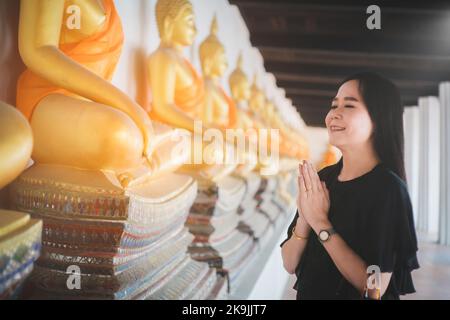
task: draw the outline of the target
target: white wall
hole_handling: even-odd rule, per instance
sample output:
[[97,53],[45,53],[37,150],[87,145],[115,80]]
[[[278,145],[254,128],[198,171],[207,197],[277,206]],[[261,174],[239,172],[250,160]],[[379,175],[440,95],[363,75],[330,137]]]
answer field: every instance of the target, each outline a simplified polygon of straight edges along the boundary
[[445,82],[440,84],[439,88],[440,102],[441,109],[440,110],[440,135],[441,141],[440,146],[441,148],[440,153],[441,157],[440,168],[440,224],[439,241],[441,244],[450,245],[450,82]]
[[439,101],[437,97],[420,97],[419,102],[420,135],[419,144],[420,148],[419,167],[419,194],[417,228],[420,233],[424,236],[426,240],[437,241],[439,224],[439,168],[440,164],[439,153],[439,143],[440,139],[439,122]]
[[419,113],[419,108],[415,105],[410,107],[406,107],[404,113],[404,125],[405,147],[405,168],[408,185],[408,189],[413,207],[414,221],[417,221],[419,194],[419,139],[420,137],[419,132],[420,128]]

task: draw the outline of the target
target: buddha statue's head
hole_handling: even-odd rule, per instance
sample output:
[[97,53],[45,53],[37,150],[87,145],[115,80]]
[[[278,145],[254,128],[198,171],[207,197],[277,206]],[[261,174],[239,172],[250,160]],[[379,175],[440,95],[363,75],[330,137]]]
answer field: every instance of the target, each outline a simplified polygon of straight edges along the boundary
[[237,101],[247,101],[250,97],[251,92],[250,89],[250,84],[246,75],[242,69],[242,55],[240,54],[237,61],[237,65],[235,70],[231,74],[229,78],[229,83],[231,91],[233,98]]
[[192,3],[187,0],[157,0],[155,11],[156,13],[156,20],[160,37],[163,42],[170,45],[188,46],[193,43],[197,30],[195,24],[195,18]]
[[251,87],[251,92],[249,102],[249,106],[252,111],[256,113],[262,112],[264,108],[266,103],[265,99],[266,99],[264,94],[259,88],[257,85],[256,80],[256,74],[253,79],[253,83]]
[[228,66],[224,47],[220,42],[217,37],[217,32],[218,30],[217,19],[215,15],[211,24],[210,33],[208,37],[201,43],[199,50],[200,59],[202,68],[203,74],[207,77],[217,78],[222,76],[226,70]]

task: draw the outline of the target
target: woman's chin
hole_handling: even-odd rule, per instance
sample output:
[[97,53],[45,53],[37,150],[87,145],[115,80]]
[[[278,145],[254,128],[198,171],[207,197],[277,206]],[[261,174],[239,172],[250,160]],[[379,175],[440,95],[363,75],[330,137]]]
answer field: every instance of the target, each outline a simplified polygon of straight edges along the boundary
[[339,149],[346,144],[345,143],[345,142],[341,140],[343,139],[338,139],[331,137],[329,137],[329,144]]

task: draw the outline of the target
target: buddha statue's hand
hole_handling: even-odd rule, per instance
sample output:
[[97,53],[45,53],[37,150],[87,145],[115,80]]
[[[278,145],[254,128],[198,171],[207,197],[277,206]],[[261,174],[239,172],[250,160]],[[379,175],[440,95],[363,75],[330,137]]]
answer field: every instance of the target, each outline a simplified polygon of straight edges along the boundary
[[150,161],[155,148],[152,138],[153,134],[153,132],[149,132],[147,131],[143,133],[144,135],[144,146],[143,155],[146,159]]
[[153,126],[151,120],[149,116],[141,106],[132,100],[125,96],[118,107],[126,112],[132,119],[140,130],[142,135],[143,141],[143,156],[146,158],[150,158],[155,148],[154,143],[154,135]]

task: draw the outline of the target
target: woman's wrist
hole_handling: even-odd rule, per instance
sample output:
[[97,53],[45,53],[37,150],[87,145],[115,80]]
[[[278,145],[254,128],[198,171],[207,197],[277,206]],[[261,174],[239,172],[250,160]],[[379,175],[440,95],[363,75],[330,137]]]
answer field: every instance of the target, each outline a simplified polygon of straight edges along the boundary
[[310,225],[308,224],[306,220],[300,212],[299,215],[299,216],[296,222],[296,224],[295,229],[297,234],[307,236],[309,233],[311,229]]
[[318,220],[314,221],[311,223],[311,227],[317,235],[322,230],[326,230],[331,228],[333,227],[331,223],[328,219],[323,219],[325,220]]

